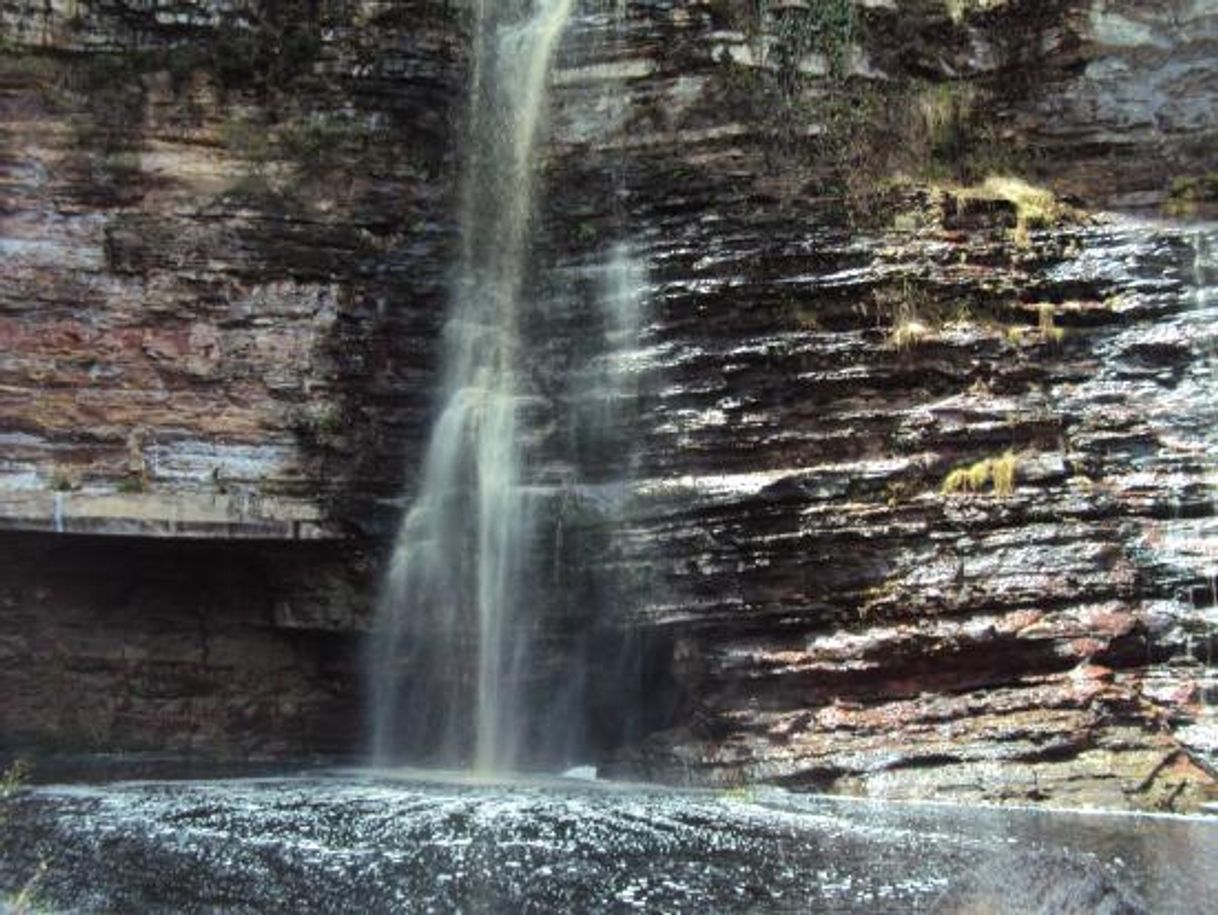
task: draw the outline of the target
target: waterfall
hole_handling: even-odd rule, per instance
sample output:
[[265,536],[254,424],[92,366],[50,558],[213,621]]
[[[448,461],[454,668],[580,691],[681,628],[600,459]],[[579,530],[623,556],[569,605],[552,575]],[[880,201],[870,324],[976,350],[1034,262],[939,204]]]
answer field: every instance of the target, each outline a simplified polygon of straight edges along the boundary
[[530,225],[534,204],[534,167],[550,66],[574,0],[535,0],[531,3],[477,0],[461,222],[462,246],[450,316],[443,338],[444,379],[440,410],[426,450],[418,493],[400,525],[380,603],[371,657],[372,728],[374,757],[383,762],[404,756],[446,764],[471,764],[480,772],[514,769],[529,709],[522,682],[530,657],[535,620],[528,615],[524,589],[532,576],[530,543],[535,533],[535,505],[523,478],[523,415],[531,404],[521,376],[527,366],[521,331],[522,290],[528,266]]

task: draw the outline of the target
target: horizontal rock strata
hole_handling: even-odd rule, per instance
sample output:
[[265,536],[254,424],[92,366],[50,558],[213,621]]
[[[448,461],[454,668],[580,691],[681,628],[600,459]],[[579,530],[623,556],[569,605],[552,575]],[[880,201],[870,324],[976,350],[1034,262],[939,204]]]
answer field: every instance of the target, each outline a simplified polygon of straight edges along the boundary
[[[1106,206],[1167,203],[1171,168],[1198,168],[1186,141],[1164,142],[1164,134],[1205,135],[1213,116],[1171,116],[1214,92],[1205,79],[1174,97],[1156,87],[1212,43],[1213,10],[1151,22],[1143,11],[1075,5],[1030,17],[1028,4],[1008,3],[954,20],[909,3],[858,12],[840,75],[812,78],[795,100],[783,94],[783,56],[756,47],[789,36],[781,20],[726,29],[716,8],[646,7],[622,26],[589,19],[582,40],[604,62],[561,79],[559,163],[551,232],[574,262],[596,256],[587,243],[624,208],[650,275],[649,322],[639,362],[642,452],[636,511],[621,548],[649,576],[631,604],[638,625],[668,632],[686,720],[623,756],[627,771],[722,786],[760,778],[802,788],[890,795],[1172,808],[1203,802],[1214,782],[1214,332],[1213,226],[1167,226],[1153,210],[1118,217]],[[841,109],[838,92],[873,118],[914,101],[900,85],[919,85],[918,98],[986,99],[982,123],[961,123],[956,157],[929,167],[857,147],[834,132],[874,129]],[[985,180],[1012,166],[1066,196],[1032,226],[1028,183]],[[910,149],[925,140],[894,118],[872,141]],[[810,121],[794,138],[759,104],[786,106]],[[619,158],[620,192],[590,198],[585,190]],[[1035,58],[1003,42],[1008,30],[1042,35]],[[1146,96],[1139,120],[1114,127],[1129,98]],[[615,81],[615,108],[599,103],[594,75]],[[916,35],[897,48],[883,42],[899,25]],[[989,160],[998,135],[1018,162]],[[1118,151],[1137,167],[1100,167]]]

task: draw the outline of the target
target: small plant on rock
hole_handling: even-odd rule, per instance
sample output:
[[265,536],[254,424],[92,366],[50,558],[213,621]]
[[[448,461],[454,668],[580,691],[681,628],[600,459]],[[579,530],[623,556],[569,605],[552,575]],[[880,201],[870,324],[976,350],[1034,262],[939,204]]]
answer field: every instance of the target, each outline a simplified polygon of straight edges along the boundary
[[1031,242],[1031,230],[1053,226],[1077,214],[1064,204],[1048,189],[1035,186],[1017,177],[992,175],[979,185],[970,187],[951,189],[952,193],[961,200],[1003,201],[1014,209],[1015,225],[1012,231],[1012,240],[1020,247],[1028,247]]
[[997,457],[987,458],[967,466],[956,468],[949,473],[942,485],[942,492],[946,495],[966,493],[978,493],[984,490],[987,485],[991,485],[994,495],[1000,498],[1007,498],[1014,492],[1016,478],[1020,457],[1011,449]]
[[1051,303],[1046,302],[1037,306],[1038,312],[1038,329],[1045,340],[1054,344],[1060,343],[1064,336],[1064,330],[1055,325],[1056,307]]
[[755,785],[747,783],[743,783],[724,789],[722,795],[727,802],[737,804],[753,804],[756,800],[757,794]]
[[1196,215],[1202,205],[1218,203],[1218,171],[1196,176],[1174,178],[1170,185],[1167,198],[1163,206],[1165,213],[1170,216],[1185,217]]
[[119,480],[116,485],[117,491],[122,494],[140,494],[148,492],[149,486],[146,476],[139,474],[134,474]]
[[24,790],[29,776],[30,765],[24,760],[18,759],[0,774],[0,802],[7,801]]
[[35,892],[39,884],[45,876],[48,869],[47,861],[41,861],[35,872],[16,895],[9,898],[0,898],[0,910],[9,915],[34,915],[44,910],[35,899]]
[[914,318],[906,318],[894,325],[889,335],[890,344],[898,350],[907,350],[932,339],[935,335],[934,329],[924,322]]
[[50,479],[50,487],[53,491],[60,492],[68,492],[76,490],[80,488],[80,480],[78,476],[70,471],[63,468],[56,468],[52,473]]
[[950,20],[957,25],[962,24],[968,16],[975,12],[985,11],[1002,5],[1005,0],[945,0],[946,11]]

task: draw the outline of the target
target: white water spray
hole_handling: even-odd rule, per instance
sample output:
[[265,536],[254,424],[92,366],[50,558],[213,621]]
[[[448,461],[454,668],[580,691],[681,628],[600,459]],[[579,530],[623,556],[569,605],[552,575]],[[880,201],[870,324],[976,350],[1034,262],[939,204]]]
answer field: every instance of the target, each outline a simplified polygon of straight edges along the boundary
[[547,79],[556,46],[574,0],[535,0],[530,13],[512,15],[522,5],[481,0],[475,4],[476,33],[470,104],[470,130],[462,212],[463,246],[451,316],[445,330],[443,407],[431,434],[417,498],[401,524],[381,602],[373,659],[373,735],[375,756],[384,763],[408,753],[448,764],[472,763],[477,772],[501,771],[515,767],[520,737],[528,731],[522,681],[529,659],[529,619],[522,615],[522,586],[530,573],[531,508],[522,479],[520,411],[523,404],[520,314],[534,192],[534,159],[544,111]]

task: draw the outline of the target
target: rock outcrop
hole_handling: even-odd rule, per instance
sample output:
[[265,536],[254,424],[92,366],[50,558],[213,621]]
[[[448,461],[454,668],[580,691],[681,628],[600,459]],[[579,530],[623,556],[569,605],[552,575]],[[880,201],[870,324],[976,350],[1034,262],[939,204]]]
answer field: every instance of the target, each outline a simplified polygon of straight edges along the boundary
[[[1137,4],[958,4],[871,4],[835,25],[832,3],[788,5],[761,19],[746,5],[647,7],[621,27],[588,25],[584,46],[601,61],[562,79],[552,233],[561,241],[596,235],[598,211],[577,193],[625,159],[618,198],[652,275],[644,356],[640,501],[626,548],[654,576],[633,605],[638,623],[674,637],[673,672],[687,702],[682,723],[625,754],[631,771],[716,785],[761,778],[803,788],[893,795],[1160,807],[1195,804],[1214,783],[1214,516],[1214,228],[1163,222],[1177,176],[1213,167],[1195,141],[1213,133],[1215,9],[1203,5],[1149,14]],[[618,80],[615,106],[593,104],[603,78]]]
[[[237,755],[358,748],[356,642],[369,617],[379,543],[363,534],[387,530],[425,431],[452,237],[452,109],[463,96],[464,42],[451,10],[439,3],[10,3],[0,6],[4,45],[0,63],[3,282],[0,289],[0,528],[8,529],[0,629],[5,635],[5,736],[48,739],[62,746],[143,747]],[[238,660],[221,661],[204,629],[223,632]],[[160,687],[142,692],[129,684],[154,672]],[[136,710],[92,713],[97,702],[118,710],[128,693]],[[88,623],[88,595],[108,595]],[[170,596],[173,568],[180,568],[180,597]],[[64,534],[62,544],[28,532]],[[346,722],[331,734],[321,722]]]
[[[539,236],[555,276],[578,276],[625,242],[648,276],[641,349],[629,356],[638,403],[623,419],[633,477],[630,510],[608,545],[596,511],[570,512],[556,564],[587,566],[610,583],[615,626],[643,643],[649,735],[612,750],[617,771],[722,786],[758,778],[807,789],[964,799],[1184,809],[1205,799],[1215,781],[1218,522],[1214,515],[1216,314],[1211,142],[1218,133],[1218,4],[1027,0],[747,3],[637,1],[620,17],[589,3],[569,29],[555,83]],[[0,617],[8,668],[5,734],[82,742],[39,672],[56,656],[59,697],[106,694],[110,727],[96,742],[265,753],[353,746],[354,736],[329,724],[354,708],[351,651],[367,616],[385,535],[409,493],[426,430],[449,260],[464,52],[460,11],[442,3],[318,3],[294,17],[280,3],[30,4],[8,1],[3,10],[4,171],[0,519],[12,548]],[[536,360],[542,381],[582,356],[566,326]],[[620,477],[623,456],[588,455],[578,468],[581,485]],[[579,618],[592,592],[575,577],[555,594],[556,615]],[[174,596],[169,566],[180,566],[187,601]],[[161,693],[133,686],[164,670]],[[567,295],[542,278],[539,301]],[[274,679],[254,676],[264,654]]]

